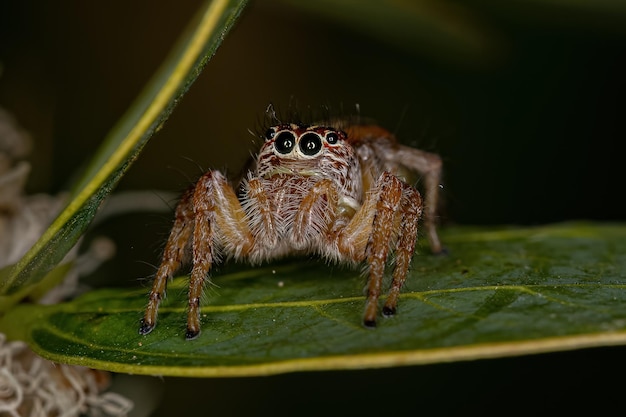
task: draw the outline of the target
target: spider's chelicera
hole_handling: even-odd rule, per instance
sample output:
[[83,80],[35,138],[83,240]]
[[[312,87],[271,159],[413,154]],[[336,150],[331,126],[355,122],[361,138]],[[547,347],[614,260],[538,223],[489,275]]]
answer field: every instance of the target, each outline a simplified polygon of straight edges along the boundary
[[[167,282],[178,269],[190,250],[193,265],[189,285],[186,339],[193,339],[200,334],[200,300],[205,281],[218,254],[237,259],[257,263],[293,254],[315,254],[332,261],[355,265],[366,264],[368,277],[366,301],[363,323],[368,327],[375,327],[385,267],[391,249],[395,252],[391,285],[382,310],[385,317],[395,314],[400,290],[406,278],[416,241],[419,220],[424,209],[424,225],[433,252],[438,253],[442,250],[434,222],[441,176],[441,159],[436,155],[399,144],[391,133],[375,125],[355,125],[339,122],[333,127],[317,125],[282,124],[269,128],[252,167],[242,181],[237,194],[219,171],[210,170],[184,193],[176,209],[174,224],[152,287],[147,308],[139,330],[141,334],[147,334],[155,328],[159,304],[164,295]],[[418,191],[402,179],[409,170],[424,177],[425,205]]]

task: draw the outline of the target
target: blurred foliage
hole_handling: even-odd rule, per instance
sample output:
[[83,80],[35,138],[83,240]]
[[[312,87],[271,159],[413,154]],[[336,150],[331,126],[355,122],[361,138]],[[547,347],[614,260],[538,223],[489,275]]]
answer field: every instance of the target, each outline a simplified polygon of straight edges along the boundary
[[45,277],[65,256],[75,245],[94,217],[98,208],[137,157],[149,139],[166,121],[176,104],[187,91],[219,46],[223,38],[238,17],[245,4],[245,1],[207,1],[184,36],[123,118],[113,128],[73,188],[69,203],[49,228],[7,275],[0,282],[0,295],[11,294],[23,291],[24,287],[31,287]]

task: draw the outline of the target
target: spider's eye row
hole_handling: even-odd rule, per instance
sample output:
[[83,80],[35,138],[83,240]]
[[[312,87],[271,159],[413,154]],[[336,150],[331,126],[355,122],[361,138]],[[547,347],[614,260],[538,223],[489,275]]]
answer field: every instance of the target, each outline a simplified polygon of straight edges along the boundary
[[339,136],[336,132],[329,132],[326,136],[326,141],[330,144],[335,144],[338,142]]
[[309,132],[301,136],[299,143],[299,147],[301,152],[307,156],[311,156],[317,154],[322,148],[322,141],[320,136],[315,133]]
[[265,139],[268,140],[273,139],[276,134],[276,129],[272,127],[267,130],[265,134]]
[[278,134],[275,139],[274,144],[276,151],[282,154],[287,154],[291,152],[294,146],[296,141],[295,135],[291,132],[287,131],[283,131]]

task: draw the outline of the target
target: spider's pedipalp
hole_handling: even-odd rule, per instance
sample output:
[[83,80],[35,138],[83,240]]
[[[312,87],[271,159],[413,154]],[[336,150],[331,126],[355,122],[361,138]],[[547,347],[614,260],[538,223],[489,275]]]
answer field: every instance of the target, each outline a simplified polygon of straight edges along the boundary
[[294,217],[293,230],[294,246],[299,249],[303,249],[315,244],[319,245],[322,243],[317,241],[328,229],[328,225],[334,221],[337,202],[338,202],[338,193],[333,182],[329,179],[325,179],[316,183],[302,200]]

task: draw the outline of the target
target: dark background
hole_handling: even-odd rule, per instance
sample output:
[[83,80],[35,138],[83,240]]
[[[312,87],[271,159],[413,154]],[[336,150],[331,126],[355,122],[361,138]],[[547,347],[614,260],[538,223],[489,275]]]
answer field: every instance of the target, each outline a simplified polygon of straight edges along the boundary
[[[201,171],[198,166],[238,171],[254,147],[252,134],[262,123],[268,102],[282,109],[298,108],[304,116],[322,114],[321,108],[328,105],[331,114],[351,114],[358,102],[361,116],[371,117],[395,133],[402,142],[441,154],[445,166],[443,223],[490,225],[501,224],[532,225],[576,219],[623,221],[626,216],[622,167],[626,84],[626,8],[610,2],[598,2],[598,6],[548,6],[549,2],[466,2],[464,15],[480,29],[485,42],[475,49],[450,47],[431,40],[376,33],[343,19],[296,8],[290,2],[254,1],[162,130],[153,138],[117,190],[183,190]],[[154,72],[197,7],[198,2],[66,2],[60,4],[32,1],[0,3],[0,105],[13,113],[34,138],[33,171],[27,191],[56,193],[68,187],[78,167],[87,162],[100,142]],[[607,409],[618,399],[614,386],[607,378],[624,374],[623,348],[604,349],[507,359],[373,371],[296,374],[268,378],[200,380],[167,379],[155,389],[166,389],[161,416],[192,409],[195,400],[208,412],[259,414],[263,413],[308,415],[331,414],[416,414],[537,412],[566,405]],[[118,257],[103,268],[108,279],[119,277],[115,284],[136,285],[136,278],[150,276],[170,221],[169,213],[135,215],[119,222],[108,222],[94,231],[115,237]]]

